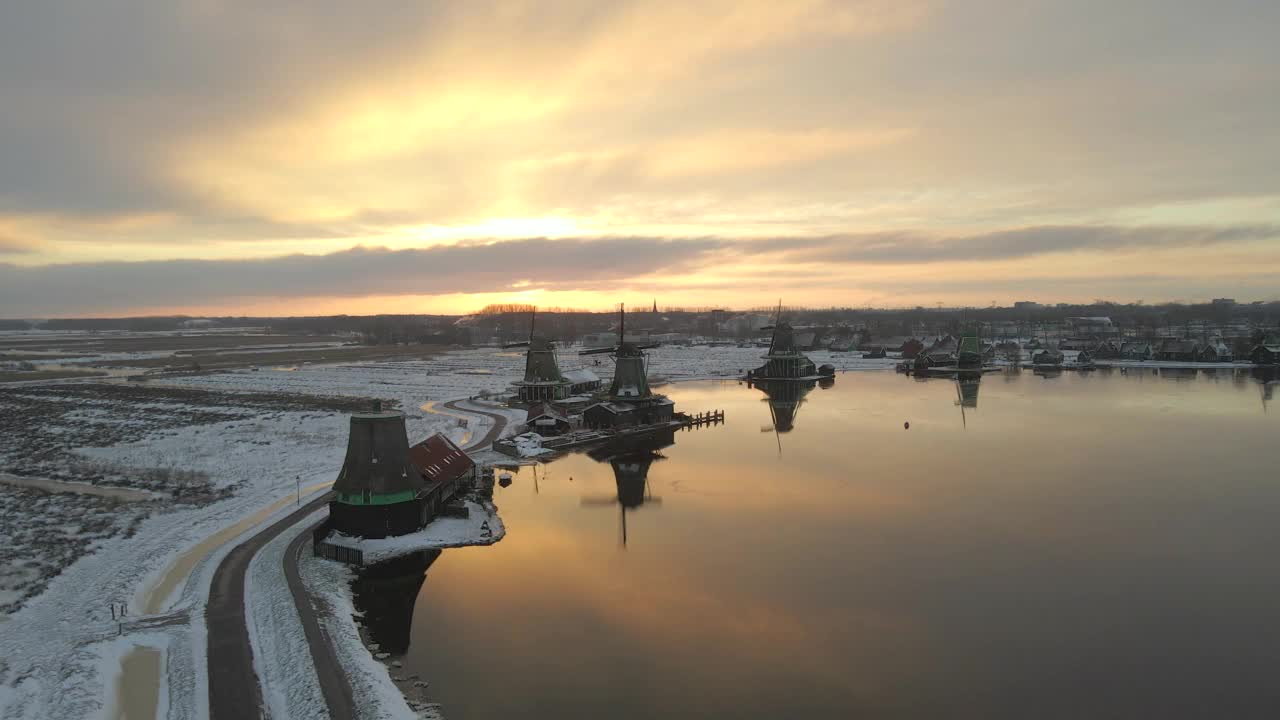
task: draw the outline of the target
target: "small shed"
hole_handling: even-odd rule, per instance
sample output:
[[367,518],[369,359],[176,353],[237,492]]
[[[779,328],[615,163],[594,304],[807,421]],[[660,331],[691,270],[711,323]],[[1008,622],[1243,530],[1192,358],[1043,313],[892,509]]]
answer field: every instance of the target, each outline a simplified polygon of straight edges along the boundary
[[1105,340],[1099,344],[1093,355],[1098,359],[1118,359],[1122,357],[1120,344],[1110,340]]
[[1033,364],[1039,366],[1061,366],[1064,361],[1064,356],[1062,352],[1056,349],[1049,348],[1040,350],[1034,353],[1032,357]]
[[1220,340],[1216,340],[1207,344],[1200,348],[1198,359],[1203,362],[1231,362],[1234,358],[1234,353],[1230,347]]
[[936,367],[942,367],[956,365],[956,356],[950,352],[929,352],[920,354],[915,358],[914,365],[915,369],[920,370]]
[[1120,353],[1122,358],[1126,360],[1134,360],[1143,361],[1150,360],[1153,354],[1152,349],[1150,344],[1145,342],[1126,342],[1121,345]]
[[1250,354],[1250,361],[1255,364],[1260,365],[1280,365],[1280,344],[1274,344],[1264,343],[1254,348]]
[[915,338],[910,338],[903,342],[900,348],[901,357],[905,359],[914,359],[924,350],[924,346],[922,342]]
[[526,424],[530,430],[536,432],[542,436],[557,435],[565,433],[572,429],[572,424],[565,410],[549,403],[538,403],[529,408]]
[[1157,360],[1192,362],[1199,360],[1200,348],[1198,344],[1191,340],[1173,339],[1168,339],[1163,342],[1157,355]]
[[563,377],[570,385],[569,391],[571,395],[576,395],[594,392],[600,389],[601,385],[601,380],[595,373],[588,369],[584,368],[570,370],[563,373]]
[[653,400],[637,402],[603,401],[588,407],[583,414],[585,424],[592,429],[623,427],[664,422],[672,420],[674,416],[674,404],[670,399],[663,396],[654,396]]

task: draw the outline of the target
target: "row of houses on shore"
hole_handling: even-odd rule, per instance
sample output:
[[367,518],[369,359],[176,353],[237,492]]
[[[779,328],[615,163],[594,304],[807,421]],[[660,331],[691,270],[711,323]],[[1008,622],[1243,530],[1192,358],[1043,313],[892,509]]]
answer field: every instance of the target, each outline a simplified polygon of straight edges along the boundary
[[[1026,352],[1032,353],[1047,348],[1063,351],[1075,351],[1085,353],[1097,360],[1161,361],[1184,362],[1249,362],[1260,365],[1280,365],[1280,339],[1268,339],[1251,347],[1247,343],[1240,351],[1221,337],[1200,341],[1183,338],[1129,339],[1088,337],[1075,337],[1062,340],[1056,343],[1034,339],[1023,341],[982,342],[983,360],[990,360],[998,354],[1009,357]],[[959,340],[954,335],[928,337],[908,337],[888,338],[879,345],[886,351],[898,353],[905,359],[955,352]]]
[[1082,348],[1090,351],[1096,359],[1110,359],[1143,361],[1150,360],[1177,362],[1224,362],[1245,361],[1260,365],[1271,365],[1280,363],[1280,341],[1265,341],[1251,348],[1247,355],[1239,356],[1233,347],[1221,338],[1199,341],[1182,338],[1164,338],[1156,341],[1138,340],[1123,341],[1109,340],[1100,341],[1092,348]]

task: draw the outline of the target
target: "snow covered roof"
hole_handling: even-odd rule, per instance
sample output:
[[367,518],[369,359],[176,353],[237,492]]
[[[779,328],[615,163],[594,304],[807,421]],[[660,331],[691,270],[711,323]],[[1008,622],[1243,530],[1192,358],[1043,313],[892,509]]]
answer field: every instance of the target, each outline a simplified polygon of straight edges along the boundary
[[530,406],[527,412],[527,421],[532,422],[540,418],[551,418],[557,420],[563,420],[568,421],[567,412],[557,406],[547,403],[538,403]]
[[586,383],[599,382],[599,377],[589,369],[581,368],[564,372],[563,377],[569,382],[576,385]]
[[631,404],[618,402],[598,402],[587,409],[602,408],[607,411],[615,414],[627,412],[634,410],[635,406]]

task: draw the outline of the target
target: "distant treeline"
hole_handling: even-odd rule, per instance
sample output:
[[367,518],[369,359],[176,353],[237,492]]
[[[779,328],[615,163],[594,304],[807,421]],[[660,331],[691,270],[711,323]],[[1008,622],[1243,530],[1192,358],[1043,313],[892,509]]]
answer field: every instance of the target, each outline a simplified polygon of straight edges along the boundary
[[[22,330],[32,326],[50,330],[106,331],[164,331],[256,327],[283,334],[337,335],[368,344],[430,343],[464,345],[495,340],[509,342],[527,339],[532,321],[538,334],[572,343],[586,334],[617,330],[617,310],[593,311],[538,307],[535,321],[530,304],[496,304],[469,316],[395,314],[366,316],[258,317],[235,316],[194,318],[183,316],[121,318],[62,319],[41,321],[0,320],[0,330]],[[967,326],[998,324],[1029,328],[1060,323],[1071,317],[1106,316],[1124,330],[1145,334],[1174,333],[1194,323],[1222,325],[1246,322],[1254,327],[1275,328],[1280,325],[1280,302],[1237,304],[1120,304],[1101,301],[1089,304],[951,309],[798,308],[783,306],[783,318],[794,324],[830,327],[858,327],[872,337],[908,335],[922,331],[951,333]],[[641,305],[627,312],[627,335],[636,337],[644,333],[685,333],[714,337],[727,333],[722,323],[740,312],[718,308],[661,308],[658,314]],[[777,308],[761,307],[745,311],[773,318]],[[735,335],[754,334],[739,328]]]
[[[35,327],[46,330],[83,331],[161,331],[180,329],[194,318],[182,316],[152,316],[148,317],[112,318],[55,319],[34,322]],[[208,320],[222,321],[226,318]]]

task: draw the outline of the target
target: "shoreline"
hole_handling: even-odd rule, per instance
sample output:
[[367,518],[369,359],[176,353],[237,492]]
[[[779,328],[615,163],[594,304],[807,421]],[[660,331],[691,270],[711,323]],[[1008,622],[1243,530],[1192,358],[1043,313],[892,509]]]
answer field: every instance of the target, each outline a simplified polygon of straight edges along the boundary
[[[78,558],[19,610],[0,619],[1,648],[14,649],[6,683],[18,672],[38,678],[28,685],[0,685],[0,711],[73,717],[101,715],[111,709],[120,672],[99,661],[79,686],[59,695],[41,685],[47,676],[86,671],[79,656],[84,649],[96,657],[111,654],[101,640],[92,640],[58,656],[59,641],[52,650],[29,651],[27,640],[39,627],[54,627],[68,615],[89,608],[89,602],[77,602],[63,610],[57,606],[72,585],[98,594],[90,621],[102,619],[109,596],[128,600],[130,608],[157,607],[152,596],[158,583],[181,557],[228,529],[277,503],[286,504],[294,498],[293,481],[276,472],[273,481],[254,480],[245,493],[199,507],[180,507],[151,516],[142,522],[136,538],[117,536],[96,546],[89,564]],[[176,387],[252,393],[257,382],[272,381],[281,393],[314,394],[327,377],[355,378],[335,394],[355,396],[413,397],[440,405],[455,396],[462,400],[459,411],[476,418],[463,398],[508,379],[507,368],[489,376],[455,372],[457,384],[424,377],[384,387],[383,368],[336,362],[288,373],[217,371],[171,383]],[[145,646],[157,632],[172,640],[164,649],[164,690],[159,710],[181,713],[193,700],[198,711],[202,694],[203,620],[195,620],[138,637],[130,646]],[[194,558],[181,579],[160,599],[159,607],[197,612],[207,600],[208,577],[218,558],[255,529],[250,527]],[[172,442],[156,435],[132,442],[91,449],[91,456],[107,455],[137,462],[148,453],[181,451],[184,442],[223,432],[221,423],[178,427]],[[722,355],[709,367],[683,348],[660,359],[673,365],[677,378],[664,378],[666,366],[657,369],[655,387],[691,382],[746,383],[741,378],[715,370],[733,360],[732,353]],[[244,438],[227,438],[224,452],[263,455],[284,454],[307,472],[325,473],[325,458],[302,456],[315,446],[327,447],[329,431],[306,443],[262,453],[242,445]],[[1106,361],[1110,369],[1269,371],[1278,368],[1240,363],[1176,363],[1161,361]],[[263,411],[226,425],[259,425],[264,433],[311,432],[306,424],[298,430],[288,427],[312,413],[299,411],[272,412],[273,418]],[[891,371],[898,358],[867,360],[850,356],[851,366],[837,367],[837,374],[876,370]],[[440,353],[452,364],[463,365],[487,356],[492,349]],[[446,421],[419,416],[412,418],[418,430],[432,426],[453,434],[462,428],[445,427]],[[399,362],[392,378],[420,373],[421,363]],[[251,462],[218,481],[266,468],[269,463]],[[133,561],[134,572],[108,578],[113,568]],[[486,421],[473,421],[467,429],[482,434]],[[711,371],[685,376],[679,372],[699,366]],[[709,348],[707,352],[729,350],[745,356],[740,348]],[[820,352],[814,356],[840,358],[843,353]],[[315,377],[322,380],[311,385],[293,383]],[[33,630],[17,632],[16,625],[33,625]],[[493,412],[511,412],[504,408],[492,407]],[[267,516],[256,527],[272,522]],[[156,386],[171,384],[161,379]]]

